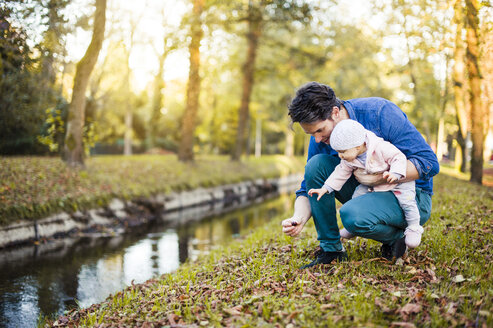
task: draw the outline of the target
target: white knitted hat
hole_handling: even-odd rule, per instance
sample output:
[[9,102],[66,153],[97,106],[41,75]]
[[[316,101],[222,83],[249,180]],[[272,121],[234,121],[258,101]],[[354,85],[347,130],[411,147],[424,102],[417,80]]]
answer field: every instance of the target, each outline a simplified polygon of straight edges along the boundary
[[366,134],[366,130],[361,124],[354,120],[349,119],[345,119],[336,124],[333,130],[330,137],[330,144],[333,149],[337,151],[341,151],[356,147],[361,145],[365,142]]

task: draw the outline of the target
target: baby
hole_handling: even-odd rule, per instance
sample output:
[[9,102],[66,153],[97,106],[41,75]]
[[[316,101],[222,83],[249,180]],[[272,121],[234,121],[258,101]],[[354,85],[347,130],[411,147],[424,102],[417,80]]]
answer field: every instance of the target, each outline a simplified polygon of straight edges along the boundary
[[[342,160],[325,182],[322,188],[308,190],[309,195],[317,194],[319,199],[326,193],[340,190],[344,184],[351,176],[355,169],[364,169],[368,174],[382,173],[388,183],[371,187],[360,184],[354,191],[352,198],[360,196],[373,191],[392,191],[397,199],[404,213],[408,225],[405,231],[405,243],[410,248],[415,248],[421,243],[421,236],[424,230],[420,225],[420,216],[415,197],[415,181],[396,183],[401,179],[405,178],[406,174],[407,161],[406,157],[398,148],[367,130],[357,121],[346,119],[338,123],[333,130],[330,137],[330,146],[339,153],[339,156]],[[344,228],[340,232],[341,237],[350,239],[355,236]]]

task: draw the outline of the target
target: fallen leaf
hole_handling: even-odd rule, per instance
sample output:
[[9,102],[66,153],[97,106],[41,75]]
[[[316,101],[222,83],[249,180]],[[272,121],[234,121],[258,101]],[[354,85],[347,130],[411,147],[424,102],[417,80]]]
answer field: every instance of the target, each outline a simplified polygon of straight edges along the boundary
[[242,315],[241,311],[243,307],[241,306],[243,305],[240,305],[227,309],[222,310],[232,316],[238,316]]
[[466,280],[462,275],[458,275],[456,276],[451,280],[456,283],[460,283]]
[[457,308],[457,304],[453,302],[452,302],[447,305],[447,313],[451,315],[454,315],[456,312]]
[[322,310],[326,310],[331,309],[337,307],[333,304],[325,304],[321,305],[320,309]]
[[392,322],[391,326],[389,327],[399,327],[410,328],[414,328],[416,327],[413,323],[405,322]]
[[382,311],[382,312],[386,313],[390,313],[391,312],[390,308],[387,307],[380,298],[376,297],[374,303],[375,301],[375,305],[379,307]]
[[168,314],[167,318],[171,325],[176,325],[176,320],[180,319],[179,318],[179,316],[173,313],[169,313],[171,314]]
[[432,278],[431,282],[434,283],[438,282],[438,280],[435,273],[432,269],[428,268],[427,267],[426,271],[431,277]]
[[421,311],[421,305],[413,303],[409,303],[407,304],[398,311],[404,314],[408,314],[417,313]]
[[488,311],[484,310],[481,310],[477,313],[480,313],[478,314],[482,316],[489,317],[493,315]]
[[290,321],[296,317],[296,316],[302,312],[299,311],[295,311],[293,312],[288,316],[288,320]]
[[406,266],[407,271],[408,269],[407,273],[411,274],[415,274],[417,273],[417,269],[413,266]]

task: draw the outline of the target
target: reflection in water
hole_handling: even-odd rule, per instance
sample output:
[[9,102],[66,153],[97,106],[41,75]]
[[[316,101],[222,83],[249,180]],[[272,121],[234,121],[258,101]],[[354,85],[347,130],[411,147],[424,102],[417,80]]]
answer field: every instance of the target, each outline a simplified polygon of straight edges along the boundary
[[33,249],[30,256],[15,259],[6,252],[0,252],[0,327],[33,327],[41,315],[61,315],[65,310],[75,307],[77,303],[83,308],[98,302],[134,283],[140,283],[152,278],[175,270],[188,259],[195,260],[199,255],[208,253],[212,248],[262,225],[276,215],[288,210],[292,201],[291,197],[282,196],[265,203],[212,218],[191,222],[186,218],[178,217],[178,222],[189,222],[182,225],[175,223],[166,227],[156,225],[143,234],[120,236],[112,238],[82,239],[66,246],[67,241],[54,241],[51,252],[40,255],[38,248]]

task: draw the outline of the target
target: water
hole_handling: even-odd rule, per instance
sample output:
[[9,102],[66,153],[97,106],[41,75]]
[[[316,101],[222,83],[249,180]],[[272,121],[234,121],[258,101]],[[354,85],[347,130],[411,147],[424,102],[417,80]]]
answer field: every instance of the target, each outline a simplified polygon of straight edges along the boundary
[[165,225],[160,223],[124,236],[73,239],[53,241],[46,245],[24,247],[0,252],[0,327],[35,327],[40,316],[55,316],[77,306],[86,307],[102,301],[111,294],[116,293],[132,283],[140,283],[157,276],[174,271],[187,259],[195,260],[201,254],[208,253],[211,249],[227,242],[236,237],[264,224],[273,217],[290,209],[292,205],[292,196],[280,196],[263,203],[240,209],[224,214],[203,218],[206,209],[195,208],[186,212],[171,213],[174,223]]

